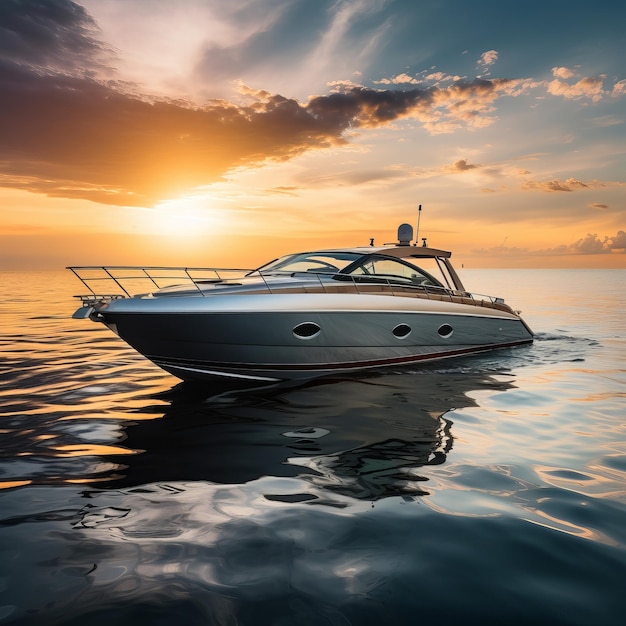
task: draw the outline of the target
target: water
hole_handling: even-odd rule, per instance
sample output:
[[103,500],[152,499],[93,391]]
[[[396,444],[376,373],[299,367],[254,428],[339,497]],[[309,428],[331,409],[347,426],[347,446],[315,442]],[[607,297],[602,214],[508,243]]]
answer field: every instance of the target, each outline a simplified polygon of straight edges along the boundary
[[507,296],[539,336],[531,346],[400,370],[388,370],[290,388],[234,393],[185,385],[148,363],[103,327],[72,318],[71,296],[82,288],[69,272],[0,273],[0,596],[0,624],[202,624],[255,626],[456,623],[623,624],[626,607],[626,456],[624,271],[464,270],[464,280],[475,291]]

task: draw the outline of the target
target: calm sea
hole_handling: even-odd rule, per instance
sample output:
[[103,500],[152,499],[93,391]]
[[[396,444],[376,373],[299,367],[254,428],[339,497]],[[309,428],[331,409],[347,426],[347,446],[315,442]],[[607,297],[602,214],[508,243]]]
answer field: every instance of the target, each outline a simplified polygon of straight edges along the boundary
[[289,388],[226,393],[217,388],[189,387],[156,368],[99,325],[70,318],[75,306],[70,296],[83,290],[69,272],[0,272],[0,624],[290,626],[412,624],[624,624],[626,617],[626,271],[463,270],[470,290],[502,296],[519,309],[538,336],[534,345],[402,370],[388,370]]

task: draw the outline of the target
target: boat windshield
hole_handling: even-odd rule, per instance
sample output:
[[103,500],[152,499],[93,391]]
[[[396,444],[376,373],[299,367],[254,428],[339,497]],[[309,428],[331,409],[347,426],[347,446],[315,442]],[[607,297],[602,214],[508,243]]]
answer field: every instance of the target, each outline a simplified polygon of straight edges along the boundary
[[399,259],[380,254],[361,254],[357,252],[337,251],[320,251],[294,254],[279,258],[255,270],[251,275],[259,272],[265,275],[274,273],[279,274],[289,274],[297,272],[308,272],[318,274],[330,274],[337,280],[350,278],[359,282],[380,282],[426,286],[442,288],[446,287],[451,288],[454,284],[444,272],[438,258],[420,258],[419,266],[413,263],[414,259]]
[[[403,260],[383,256],[371,255],[364,259],[354,267],[349,270],[349,274],[356,277],[359,276],[377,281],[383,280],[386,282],[436,287],[444,287],[442,280],[438,279],[430,272],[423,268]],[[433,267],[436,274],[441,274]]]
[[265,274],[273,272],[304,272],[327,273],[334,274],[340,272],[363,256],[357,253],[324,251],[326,252],[303,253],[285,256],[275,260],[255,270]]

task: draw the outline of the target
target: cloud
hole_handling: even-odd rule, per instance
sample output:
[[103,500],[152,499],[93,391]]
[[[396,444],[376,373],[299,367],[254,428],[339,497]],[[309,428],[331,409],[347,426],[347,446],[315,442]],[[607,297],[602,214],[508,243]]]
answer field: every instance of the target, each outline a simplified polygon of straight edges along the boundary
[[340,134],[352,120],[340,117],[317,117],[296,101],[272,95],[241,108],[219,100],[204,108],[194,108],[185,103],[143,100],[92,80],[54,74],[42,74],[13,64],[1,63],[0,68],[0,91],[11,96],[0,100],[0,184],[56,196],[77,197],[113,204],[147,206],[196,186],[217,180],[229,169],[270,159],[290,158],[308,149],[324,147],[344,142]]
[[[305,103],[263,90],[241,88],[245,104],[214,100],[201,107],[185,101],[160,100],[140,93],[138,87],[105,79],[107,47],[99,41],[97,25],[83,8],[70,0],[15,0],[0,4],[3,32],[0,71],[0,185],[59,197],[80,198],[109,204],[146,206],[220,179],[227,171],[244,166],[254,166],[269,160],[288,160],[306,151],[345,144],[347,131],[380,127],[405,118],[417,119],[433,135],[465,126],[476,128],[492,123],[488,114],[508,81],[457,81],[445,87],[415,86],[410,89],[372,89],[346,82],[335,84],[331,94],[314,96]],[[350,11],[334,13],[332,33],[336,35],[347,29],[352,13],[367,10],[357,2]],[[288,18],[284,11],[266,21],[273,24]],[[396,75],[394,84],[414,81],[407,75]]]
[[596,234],[589,234],[568,245],[542,251],[543,254],[564,254],[573,255],[582,254],[586,255],[607,254],[618,251],[624,252],[626,248],[626,233],[620,230],[613,236],[606,236],[602,239]]
[[625,94],[626,94],[626,80],[622,80],[616,83],[615,83],[612,89],[611,94],[612,96],[617,97],[621,96]]
[[557,256],[588,255],[609,254],[617,252],[626,253],[626,232],[620,230],[613,236],[606,236],[602,239],[596,234],[589,234],[570,244],[563,244],[552,248],[537,250],[526,248],[499,246],[474,250],[473,252],[478,255],[515,257],[526,256]]
[[580,254],[595,254],[607,252],[607,239],[601,240],[598,238],[597,234],[588,234],[583,238],[570,245],[570,248],[572,252]]
[[592,124],[597,127],[604,128],[624,124],[624,119],[615,115],[606,115],[592,119]]
[[615,236],[609,237],[608,242],[609,248],[612,250],[621,250],[626,252],[626,231],[618,230]]
[[563,67],[553,67],[552,72],[553,76],[563,79],[567,79],[571,78],[577,74],[573,70]]
[[[612,87],[605,90],[603,85],[608,76],[603,74],[592,77],[583,77],[574,82],[565,82],[580,75],[578,71],[563,67],[552,67],[552,73],[555,79],[544,83],[536,83],[535,86],[545,86],[549,94],[571,100],[589,99],[596,104],[608,96],[616,98],[626,94],[626,79],[615,82]],[[605,120],[608,125],[619,123],[606,116]]]
[[[345,145],[349,133],[382,127],[403,119],[415,119],[431,134],[450,132],[460,127],[479,128],[490,123],[495,100],[510,89],[513,82],[502,79],[458,81],[445,87],[417,86],[410,89],[372,89],[350,83],[335,84],[333,93],[315,96],[304,102],[241,85],[245,105],[214,99],[201,108],[184,101],[159,100],[127,91],[127,85],[0,61],[0,138],[0,185],[58,197],[77,198],[118,205],[147,206],[221,179],[229,171],[244,166],[257,166],[269,160],[286,161],[307,151]],[[603,187],[598,181],[586,182],[571,178],[544,182],[526,181],[523,188],[551,192]],[[461,159],[445,168],[447,172],[458,173],[482,167]]]
[[526,181],[522,186],[523,189],[538,190],[549,192],[572,192],[577,190],[595,188],[601,188],[605,186],[605,184],[598,181],[594,181],[586,183],[573,178],[570,178],[564,181],[554,180],[541,182],[537,181]]
[[423,89],[401,90],[375,90],[362,87],[353,87],[344,91],[326,96],[316,96],[311,99],[306,108],[316,119],[322,120],[334,127],[347,128],[351,125],[357,127],[376,127],[404,117],[414,115],[419,117],[420,110],[427,110],[432,106],[433,94],[428,90]]
[[[99,39],[98,27],[83,7],[69,0],[11,0],[0,3],[0,179],[0,185],[55,196],[121,205],[147,206],[221,179],[226,173],[237,168],[257,166],[268,161],[286,161],[307,151],[345,145],[352,134],[410,119],[432,135],[480,129],[493,123],[496,103],[501,97],[517,97],[542,85],[529,79],[463,79],[428,70],[429,82],[419,82],[405,72],[381,81],[390,88],[371,88],[344,80],[331,83],[331,93],[311,96],[306,102],[241,84],[239,103],[215,99],[200,107],[188,101],[159,99],[140,93],[140,87],[110,80],[112,53]],[[369,19],[362,32],[370,32],[378,23],[367,2],[335,4],[335,13],[322,19],[332,24],[328,36],[314,49],[336,50],[343,34],[356,26],[356,17]],[[248,57],[266,57],[271,43],[266,35],[252,27],[245,48],[213,49],[205,61],[214,54],[229,56],[218,63],[221,68],[239,69]],[[582,79],[572,85],[563,82],[568,71],[556,67],[553,93],[567,98],[592,97],[602,92],[602,79]],[[277,2],[276,13],[264,20],[270,31],[309,14],[308,2],[290,10],[290,3]],[[525,188],[549,191],[572,191],[600,185],[596,182],[567,181],[526,182]],[[448,172],[462,172],[481,167],[461,159],[446,168]],[[497,61],[498,53],[492,49],[481,56],[480,63],[486,67]],[[380,179],[380,174],[363,173],[364,180]],[[306,56],[294,39],[289,45]]]
[[547,90],[551,95],[561,96],[565,98],[574,100],[584,98],[588,98],[595,102],[599,101],[606,95],[603,89],[603,81],[607,77],[603,75],[596,77],[585,77],[574,83],[567,83],[561,80],[556,79],[548,83]]
[[498,60],[499,54],[496,50],[490,50],[483,53],[477,62],[479,66],[485,68],[494,64]]
[[405,73],[402,73],[390,79],[385,78],[378,81],[372,81],[376,84],[418,84],[418,80],[416,78],[412,77]]
[[[391,19],[386,13],[387,1],[353,0],[316,0],[312,2],[294,2],[290,0],[266,0],[253,2],[212,2],[213,9],[221,19],[221,28],[210,34],[194,67],[194,77],[212,93],[231,93],[225,86],[232,78],[276,88],[288,83],[292,93],[309,94],[320,90],[330,77],[341,79],[354,76],[357,69],[369,66],[372,58],[377,58],[380,53],[381,42],[388,30]],[[231,35],[225,38],[220,32],[227,29]]]
[[262,90],[244,89],[248,102],[241,106],[217,99],[200,108],[187,102],[156,100],[123,92],[125,86],[114,82],[101,83],[91,78],[45,72],[12,63],[0,63],[0,89],[5,96],[0,102],[0,184],[54,196],[82,198],[111,204],[149,206],[159,200],[220,179],[230,169],[271,160],[287,160],[308,150],[346,144],[345,131],[381,127],[401,118],[415,118],[432,132],[440,132],[439,125],[481,126],[480,117],[490,110],[500,85],[495,81],[458,82],[444,89],[377,90],[351,85],[328,95],[316,96],[304,103]]
[[445,168],[448,172],[463,172],[478,168],[479,166],[472,164],[468,163],[466,159],[461,159],[450,165]]
[[295,197],[298,195],[298,187],[292,186],[280,186],[272,188],[265,190],[266,195],[285,195]]
[[100,33],[96,23],[82,6],[68,0],[6,0],[0,3],[0,57],[8,60],[27,63],[41,67],[83,71],[86,65],[92,69],[106,69],[113,58],[113,52],[107,45],[98,39]]
[[435,83],[440,83],[447,80],[460,80],[460,77],[453,77],[446,74],[442,72],[431,72],[424,75],[425,80],[434,82]]

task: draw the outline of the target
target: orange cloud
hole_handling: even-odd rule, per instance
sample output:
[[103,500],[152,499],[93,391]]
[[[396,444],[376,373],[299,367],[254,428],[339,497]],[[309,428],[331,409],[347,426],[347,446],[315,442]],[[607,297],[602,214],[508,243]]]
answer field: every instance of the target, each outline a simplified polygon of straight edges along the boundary
[[494,64],[498,60],[499,54],[496,50],[490,50],[483,53],[477,62],[478,67],[482,69],[487,74],[489,66]]
[[552,73],[555,77],[563,79],[567,79],[575,76],[575,72],[569,68],[561,67],[552,67]]
[[390,79],[385,78],[378,81],[374,81],[375,84],[419,84],[416,78],[412,77],[405,73],[400,73],[402,74],[397,75]]
[[550,94],[561,96],[567,99],[572,99],[589,98],[595,102],[601,100],[605,93],[603,89],[603,81],[606,76],[598,77],[585,77],[572,84],[556,79],[548,83],[547,89]]
[[247,105],[238,105],[218,100],[197,108],[186,102],[151,100],[123,92],[124,85],[99,82],[88,77],[71,76],[6,62],[0,64],[0,90],[4,96],[0,102],[0,185],[59,197],[80,198],[116,205],[150,206],[161,199],[176,196],[188,189],[219,180],[228,170],[245,165],[255,165],[267,160],[286,160],[309,150],[347,143],[343,133],[350,129],[381,127],[401,118],[414,117],[434,131],[447,124],[477,126],[488,122],[479,119],[490,110],[503,81],[478,80],[468,83],[458,82],[446,88],[416,88],[408,90],[377,90],[353,86],[328,95],[312,97],[307,104],[265,91],[246,90]]
[[542,251],[542,253],[549,254],[609,254],[613,252],[620,251],[624,252],[626,247],[626,233],[620,230],[613,236],[606,236],[602,239],[596,234],[592,234],[588,233],[585,237],[581,238],[569,245]]
[[[501,97],[518,97],[532,89],[547,88],[551,94],[572,99],[586,97],[596,101],[609,93],[603,91],[604,76],[567,83],[576,73],[566,68],[553,68],[554,81],[543,83],[525,79],[479,79],[468,81],[428,70],[429,83],[416,84],[416,79],[403,72],[379,83],[412,85],[407,89],[372,89],[346,81],[332,82],[332,94],[314,96],[305,102],[241,85],[242,105],[216,99],[201,107],[185,101],[161,100],[140,95],[138,86],[112,81],[114,52],[98,38],[98,27],[83,7],[73,2],[52,3],[30,2],[3,4],[3,28],[8,36],[0,38],[0,186],[67,198],[77,198],[117,205],[150,206],[199,186],[220,180],[228,171],[245,166],[255,166],[270,160],[285,161],[308,151],[345,144],[355,130],[383,127],[401,119],[417,120],[430,135],[455,132],[458,128],[481,129],[494,122],[495,102]],[[593,185],[572,180],[527,183],[525,188],[549,191],[571,191]],[[498,52],[490,49],[480,57],[479,64],[485,69],[497,61]],[[460,159],[446,171],[460,172],[480,167]],[[626,80],[612,86],[615,97],[626,93]],[[381,173],[365,172],[360,177],[365,180],[380,178]]]
[[616,235],[608,238],[609,244],[609,248],[612,250],[621,250],[626,252],[626,232],[621,230],[617,231]]
[[622,80],[616,83],[615,83],[612,89],[611,95],[615,97],[618,97],[622,95],[626,94],[626,80]]
[[6,96],[0,102],[0,185],[63,197],[78,197],[111,204],[149,206],[158,200],[176,195],[187,189],[217,180],[229,169],[273,158],[286,159],[312,148],[319,148],[343,142],[340,134],[353,121],[351,115],[329,119],[313,115],[294,100],[273,96],[247,107],[238,107],[220,101],[203,108],[193,108],[186,103],[143,100],[89,79],[33,71],[5,62],[0,67],[0,89]]
[[620,230],[613,236],[606,236],[602,239],[596,234],[589,234],[570,244],[563,244],[552,248],[537,250],[526,248],[499,246],[474,250],[474,254],[492,256],[557,256],[588,255],[609,254],[617,252],[626,252],[626,232]]
[[445,168],[447,171],[454,172],[461,172],[468,171],[473,169],[477,169],[479,166],[472,164],[468,163],[466,159],[461,159],[450,165]]
[[594,188],[600,188],[605,186],[602,182],[596,181],[585,183],[576,179],[570,178],[564,181],[554,180],[542,182],[536,181],[526,181],[522,187],[524,189],[539,190],[547,192],[571,192],[576,190]]

